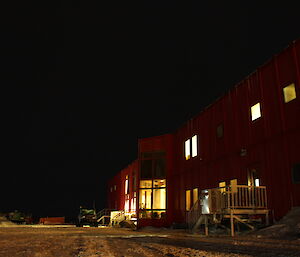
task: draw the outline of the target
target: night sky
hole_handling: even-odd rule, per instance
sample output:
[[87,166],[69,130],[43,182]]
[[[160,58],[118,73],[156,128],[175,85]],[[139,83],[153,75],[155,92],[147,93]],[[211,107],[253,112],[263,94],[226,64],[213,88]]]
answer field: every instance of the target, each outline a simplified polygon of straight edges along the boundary
[[137,138],[154,136],[174,131],[234,85],[300,36],[299,10],[294,2],[285,1],[280,3],[259,1],[207,1],[143,1],[131,2],[70,0],[54,2],[50,1],[49,5],[30,5],[25,1],[22,6],[14,5],[8,10],[2,9],[1,32],[1,62],[2,146],[0,211],[21,210],[39,216],[76,216],[80,205],[92,207],[94,201],[98,210],[105,207],[106,181],[137,158]]

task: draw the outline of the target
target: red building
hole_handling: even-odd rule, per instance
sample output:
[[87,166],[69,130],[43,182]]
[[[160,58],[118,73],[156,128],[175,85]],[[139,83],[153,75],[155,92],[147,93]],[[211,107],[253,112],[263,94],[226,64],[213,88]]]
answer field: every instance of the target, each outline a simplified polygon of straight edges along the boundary
[[267,189],[268,208],[276,219],[282,217],[294,206],[300,206],[300,40],[297,40],[234,87],[226,94],[217,100],[192,119],[173,133],[149,138],[140,139],[138,143],[138,159],[109,181],[108,202],[111,209],[122,210],[138,218],[138,226],[169,226],[173,223],[184,223],[186,213],[198,198],[201,190],[218,187],[220,182],[228,184],[230,180],[235,179],[241,184],[257,186],[264,185]]

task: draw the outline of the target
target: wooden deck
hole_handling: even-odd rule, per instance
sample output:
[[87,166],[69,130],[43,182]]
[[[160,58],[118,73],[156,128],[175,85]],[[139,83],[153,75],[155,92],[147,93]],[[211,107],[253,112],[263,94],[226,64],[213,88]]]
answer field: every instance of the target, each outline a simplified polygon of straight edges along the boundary
[[254,215],[263,215],[267,224],[269,223],[269,211],[267,207],[267,195],[265,186],[258,186],[235,185],[233,184],[229,186],[203,190],[198,200],[187,214],[187,222],[191,231],[195,231],[201,224],[205,224],[206,230],[205,230],[208,235],[208,222],[221,222],[222,219],[230,219],[231,223],[231,235],[234,236],[234,222],[239,222],[243,223],[253,230],[255,228],[249,224],[246,219],[250,220],[250,217]]

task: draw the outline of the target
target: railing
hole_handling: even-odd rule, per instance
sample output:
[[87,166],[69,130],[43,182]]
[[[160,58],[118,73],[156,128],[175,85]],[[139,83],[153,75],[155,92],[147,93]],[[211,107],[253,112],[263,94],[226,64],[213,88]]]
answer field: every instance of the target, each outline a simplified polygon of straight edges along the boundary
[[199,198],[192,207],[186,214],[186,221],[189,228],[191,230],[199,220],[202,214],[225,214],[227,209],[242,209],[246,210],[261,209],[267,209],[267,201],[266,186],[261,186],[257,187],[255,186],[238,185],[234,186],[229,186],[203,190]]
[[192,229],[198,220],[202,213],[202,204],[200,199],[198,199],[192,207],[186,214],[186,219],[189,230],[193,230]]
[[266,186],[258,186],[260,187],[252,186],[238,185],[234,188],[229,186],[225,188],[220,188],[221,194],[222,195],[221,202],[221,208],[224,209],[232,208],[237,209],[263,209],[267,208],[267,201]]
[[96,214],[98,224],[107,225],[110,223],[110,219],[111,211],[114,211],[110,209],[103,209]]
[[103,209],[96,214],[97,218],[98,219],[102,217],[103,216],[110,216],[111,211],[114,211],[111,209]]
[[111,216],[110,225],[113,226],[117,224],[120,224],[118,223],[125,219],[125,211],[121,210],[123,211],[117,211],[118,213],[112,217]]

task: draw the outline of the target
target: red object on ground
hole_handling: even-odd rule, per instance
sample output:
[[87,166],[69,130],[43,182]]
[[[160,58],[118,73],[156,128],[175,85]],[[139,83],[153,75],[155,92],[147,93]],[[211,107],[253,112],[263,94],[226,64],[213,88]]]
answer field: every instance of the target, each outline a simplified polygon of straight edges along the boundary
[[40,218],[39,222],[40,224],[51,225],[65,224],[65,217],[43,217],[45,218]]

